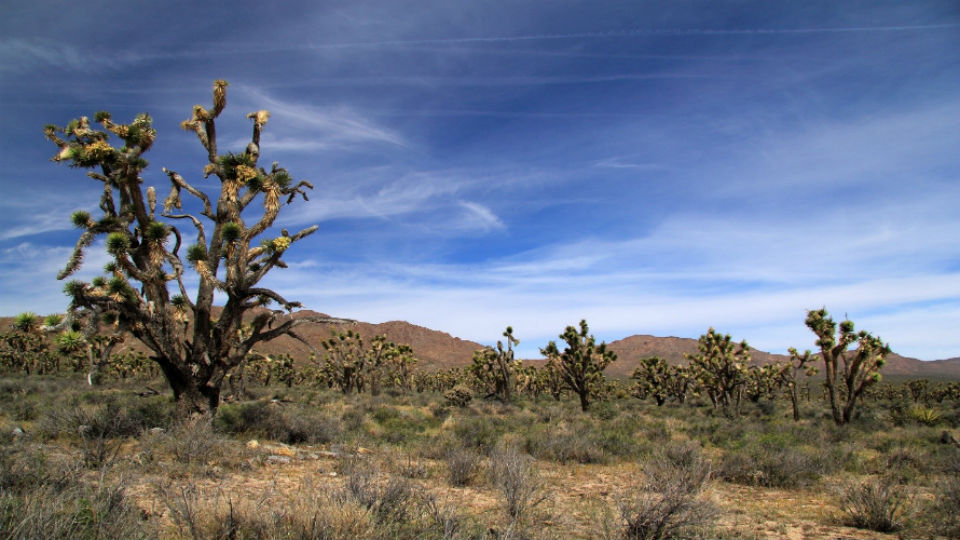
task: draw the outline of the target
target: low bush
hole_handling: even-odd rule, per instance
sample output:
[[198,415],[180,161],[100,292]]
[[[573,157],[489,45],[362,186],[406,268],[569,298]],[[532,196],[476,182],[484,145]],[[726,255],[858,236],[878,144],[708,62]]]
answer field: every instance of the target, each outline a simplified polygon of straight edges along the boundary
[[159,429],[148,433],[140,437],[142,453],[142,459],[146,462],[157,462],[166,457],[170,457],[178,463],[185,465],[200,465],[222,460],[227,450],[227,444],[221,435],[215,433],[209,421],[203,418],[187,418],[173,425],[167,430]]
[[907,495],[901,486],[886,478],[877,479],[872,478],[865,481],[849,484],[842,489],[839,499],[839,506],[845,522],[851,526],[885,533],[898,531],[902,529],[907,508]]
[[473,483],[481,469],[481,457],[474,449],[454,448],[449,451],[445,459],[447,466],[449,485],[460,487],[469,485]]
[[343,435],[343,428],[340,422],[320,411],[310,410],[295,404],[279,404],[263,401],[256,401],[233,404],[224,404],[219,407],[214,423],[216,429],[225,433],[238,434],[282,442],[289,444],[306,443],[329,443],[337,440]]
[[539,425],[527,432],[524,443],[524,449],[530,454],[538,459],[551,460],[561,464],[576,463],[588,464],[605,462],[607,457],[601,445],[590,435],[590,431],[579,431],[573,426],[565,422],[555,426],[545,425]]

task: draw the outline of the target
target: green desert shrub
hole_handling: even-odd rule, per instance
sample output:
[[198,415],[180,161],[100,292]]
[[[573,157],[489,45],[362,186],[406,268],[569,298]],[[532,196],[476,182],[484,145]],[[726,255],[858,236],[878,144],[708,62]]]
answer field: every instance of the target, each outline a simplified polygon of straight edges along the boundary
[[561,464],[576,463],[601,463],[606,461],[607,457],[602,446],[590,434],[579,431],[572,425],[568,423],[561,423],[555,426],[539,424],[525,434],[524,449],[530,454],[538,459],[551,460]]
[[960,498],[960,475],[950,475],[941,479],[936,488],[934,501],[927,511],[927,518],[936,533],[949,538],[960,538]]
[[214,423],[216,429],[225,433],[278,441],[289,444],[304,443],[328,443],[339,439],[343,433],[343,426],[339,421],[321,411],[311,410],[296,404],[278,404],[262,401],[255,401],[232,404],[224,404],[219,407]]
[[457,416],[453,429],[454,434],[464,448],[473,449],[485,454],[491,451],[496,445],[502,435],[510,429],[502,418],[482,415],[475,416]]
[[936,409],[917,404],[910,408],[908,414],[911,419],[920,424],[928,426],[935,426],[941,419],[941,413]]

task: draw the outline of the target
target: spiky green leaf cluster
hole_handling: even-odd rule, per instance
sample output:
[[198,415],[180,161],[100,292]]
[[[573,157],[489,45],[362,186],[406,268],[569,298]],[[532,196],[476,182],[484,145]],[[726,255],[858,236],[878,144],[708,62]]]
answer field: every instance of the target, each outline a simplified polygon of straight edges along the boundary
[[113,232],[108,235],[106,241],[106,247],[108,252],[113,255],[116,256],[123,254],[130,248],[130,239],[125,233],[119,232]]
[[250,155],[243,153],[238,154],[232,153],[227,153],[220,156],[218,162],[222,172],[226,178],[237,178],[237,167],[243,165],[249,167],[254,167],[255,163]]
[[76,211],[71,214],[71,221],[73,225],[77,228],[87,228],[91,220],[91,216],[88,212],[80,210],[81,211]]
[[247,188],[252,191],[257,192],[263,190],[265,183],[265,177],[261,174],[256,174],[256,175],[246,180],[245,184]]
[[34,330],[39,326],[40,320],[39,316],[33,312],[23,312],[16,316],[13,323],[13,327],[17,330],[24,332],[28,332]]
[[75,298],[81,295],[85,291],[87,284],[82,281],[78,280],[71,280],[65,284],[63,289],[64,293],[72,298]]
[[68,330],[56,337],[56,343],[58,351],[64,354],[75,354],[81,350],[86,344],[82,333],[74,330]]
[[148,241],[160,242],[164,241],[167,237],[170,231],[167,225],[158,221],[151,221],[144,232],[144,236]]
[[194,244],[188,247],[187,254],[187,260],[192,263],[196,263],[207,259],[207,250],[205,246],[201,244]]
[[285,169],[279,169],[273,176],[273,180],[279,188],[284,190],[290,187],[293,182],[293,179]]
[[230,222],[225,224],[224,224],[221,230],[221,235],[224,241],[228,243],[232,243],[237,241],[240,237],[241,233],[241,228],[239,224],[234,222]]

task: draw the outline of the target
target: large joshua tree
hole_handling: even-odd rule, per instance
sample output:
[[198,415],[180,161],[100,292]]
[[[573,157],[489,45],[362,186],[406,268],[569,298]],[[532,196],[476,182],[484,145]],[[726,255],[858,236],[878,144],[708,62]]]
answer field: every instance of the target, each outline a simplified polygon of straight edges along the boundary
[[[255,309],[275,301],[288,312],[301,305],[257,284],[273,269],[286,267],[281,257],[292,244],[316,231],[316,225],[291,235],[284,229],[278,237],[263,238],[282,208],[314,186],[305,181],[295,182],[289,173],[275,162],[268,170],[259,165],[261,131],[270,116],[264,109],[247,115],[253,124],[251,140],[242,153],[219,152],[217,144],[216,120],[226,106],[226,81],[218,80],[213,83],[213,108],[196,105],[181,127],[196,134],[208,157],[202,177],[215,176],[221,184],[216,201],[174,170],[163,169],[171,184],[170,193],[158,210],[156,188],[143,186],[144,155],[157,137],[150,116],[141,113],[128,124],[116,123],[107,112],[97,112],[94,125],[85,116],[62,127],[46,126],[45,135],[61,149],[53,160],[89,170],[86,175],[104,186],[99,205],[102,214],[98,219],[83,211],[74,212],[72,221],[82,232],[72,256],[58,278],[63,280],[79,269],[85,251],[97,237],[105,236],[106,249],[113,258],[105,268],[106,275],[88,282],[68,281],[65,291],[71,299],[70,313],[92,315],[95,324],[112,325],[115,332],[128,331],[145,345],[164,374],[183,413],[213,414],[219,403],[221,386],[226,376],[258,344],[288,334],[295,336],[294,327],[311,319],[294,319],[280,311]],[[184,280],[186,266],[196,271],[199,283],[191,296]],[[258,200],[260,209],[252,220],[243,216]],[[193,198],[193,206],[184,211],[182,197],[185,192]],[[214,307],[215,291],[225,300],[219,310]],[[195,240],[184,249],[185,236]],[[183,232],[175,223],[187,224]]]

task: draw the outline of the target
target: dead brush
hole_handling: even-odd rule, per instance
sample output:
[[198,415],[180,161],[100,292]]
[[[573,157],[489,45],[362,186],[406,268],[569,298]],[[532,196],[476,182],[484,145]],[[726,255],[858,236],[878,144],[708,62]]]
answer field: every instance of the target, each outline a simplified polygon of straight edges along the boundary
[[655,540],[682,537],[696,529],[711,525],[718,513],[716,506],[700,496],[711,475],[710,463],[703,457],[699,447],[692,444],[670,446],[654,455],[643,467],[644,479],[629,493],[621,494],[618,501],[619,512],[625,526],[622,532],[623,537],[632,540]]
[[543,502],[547,497],[532,457],[524,453],[514,446],[499,446],[491,456],[490,479],[492,484],[500,491],[504,498],[506,510],[512,521],[518,521],[525,517],[529,510]]

